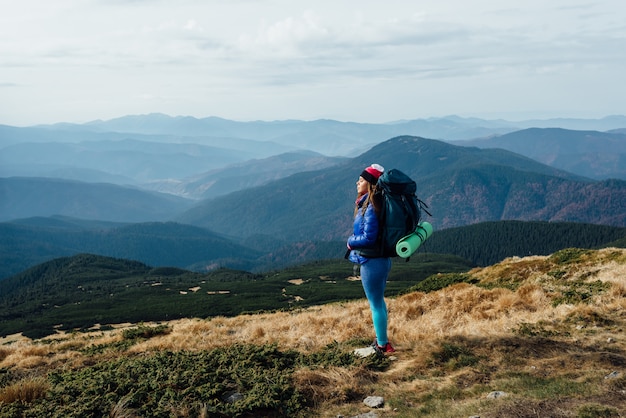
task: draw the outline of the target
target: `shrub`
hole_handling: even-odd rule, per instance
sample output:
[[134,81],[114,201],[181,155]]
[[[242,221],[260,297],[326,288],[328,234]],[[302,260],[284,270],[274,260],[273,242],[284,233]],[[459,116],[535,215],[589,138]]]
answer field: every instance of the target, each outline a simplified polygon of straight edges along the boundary
[[440,350],[432,354],[433,362],[437,365],[444,365],[452,370],[456,370],[465,367],[472,366],[478,363],[479,360],[468,348],[453,344],[447,343],[443,343]]
[[8,385],[0,389],[0,403],[10,404],[18,402],[21,403],[30,403],[36,400],[44,397],[49,387],[48,382],[43,378],[34,378],[24,379]]
[[568,248],[558,251],[554,252],[548,259],[556,264],[570,264],[575,262],[579,262],[584,255],[591,253],[591,250],[582,249],[578,248]]
[[430,276],[421,282],[407,290],[406,293],[418,291],[425,292],[427,293],[436,291],[457,283],[473,283],[474,280],[470,274],[464,273],[447,273],[445,274],[439,274]]
[[171,332],[171,328],[167,325],[162,324],[154,327],[150,327],[141,325],[136,328],[127,329],[123,331],[122,335],[125,340],[132,340],[141,338],[144,339],[148,339],[160,335],[165,335]]
[[555,307],[561,304],[572,304],[589,303],[592,297],[602,293],[610,289],[611,285],[610,283],[606,283],[599,280],[593,282],[589,282],[582,280],[576,280],[567,283],[567,287],[560,291],[560,295],[553,300],[552,305]]
[[621,416],[618,410],[614,408],[594,404],[589,405],[585,405],[579,408],[576,417],[579,418],[617,418]]

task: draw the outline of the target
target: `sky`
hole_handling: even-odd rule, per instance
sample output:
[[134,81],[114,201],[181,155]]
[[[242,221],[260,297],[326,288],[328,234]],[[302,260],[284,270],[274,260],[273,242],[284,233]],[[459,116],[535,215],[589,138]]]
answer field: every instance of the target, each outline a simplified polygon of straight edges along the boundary
[[377,123],[452,115],[511,120],[560,117],[595,118],[626,113],[626,3],[622,0],[375,0],[169,0],[0,0],[0,124],[20,126],[61,122],[79,123],[153,112],[202,118],[212,116],[241,121],[298,119],[303,120],[329,119],[367,123]]

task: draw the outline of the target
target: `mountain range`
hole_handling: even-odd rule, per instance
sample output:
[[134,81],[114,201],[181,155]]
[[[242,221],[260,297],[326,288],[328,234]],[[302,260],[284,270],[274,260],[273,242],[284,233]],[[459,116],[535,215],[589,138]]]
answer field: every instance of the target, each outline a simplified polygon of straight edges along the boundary
[[181,210],[192,207],[193,201],[178,196],[108,183],[88,183],[83,181],[38,177],[9,177],[0,179],[0,221],[37,216],[61,215],[84,219],[124,222],[161,221],[169,219],[179,214]]
[[626,134],[622,132],[603,132],[584,130],[568,130],[560,128],[530,128],[493,137],[463,141],[454,141],[456,145],[473,146],[484,148],[502,148],[528,157],[547,165],[594,179],[602,179],[615,178],[626,180]]
[[[213,118],[202,119],[147,115],[79,125],[63,124],[24,128],[0,126],[0,213],[3,248],[20,248],[22,252],[8,251],[16,267],[48,257],[73,254],[91,249],[101,251],[103,241],[111,243],[106,255],[121,256],[142,252],[128,252],[129,237],[150,236],[154,241],[152,253],[139,256],[144,262],[170,260],[172,255],[186,261],[182,266],[232,265],[252,269],[254,263],[284,265],[287,259],[306,260],[335,255],[350,230],[356,179],[364,167],[374,162],[404,171],[417,181],[419,197],[427,203],[433,216],[428,218],[437,231],[485,222],[510,220],[584,223],[626,227],[625,134],[617,127],[626,125],[625,117],[613,117],[595,121],[560,121],[573,125],[613,128],[612,132],[566,130],[562,128],[518,128],[512,122],[465,119],[455,117],[374,125],[328,121],[236,122]],[[438,135],[465,137],[458,142],[407,135],[375,140],[375,134],[413,129],[438,129]],[[192,241],[211,250],[185,256]],[[60,243],[54,234],[75,237],[79,229],[80,240]],[[173,250],[172,238],[178,235],[188,244]],[[490,136],[479,139],[466,138],[478,130]],[[344,155],[332,156],[340,147]],[[46,232],[31,230],[43,226]],[[219,254],[218,247],[230,249]]]
[[[198,188],[192,185],[198,178],[221,169],[228,169],[290,152],[316,153],[328,157],[355,157],[377,144],[393,137],[412,136],[449,141],[457,145],[504,148],[565,170],[579,170],[581,175],[595,179],[624,178],[624,134],[626,116],[614,116],[595,120],[573,119],[558,119],[521,121],[487,120],[454,116],[376,124],[320,120],[312,121],[238,122],[213,117],[201,119],[152,114],[129,116],[107,121],[96,121],[84,124],[60,124],[29,127],[0,126],[0,177],[54,177],[93,182],[107,182],[122,185],[134,185],[153,190],[185,195],[195,199],[210,197],[212,193],[189,193]],[[269,163],[277,168],[274,179],[280,172],[280,166]]]
[[[615,416],[623,405],[624,378],[611,367],[624,363],[619,348],[623,287],[619,280],[626,242],[626,180],[624,176],[624,117],[612,117],[594,121],[566,120],[558,127],[453,118],[366,125],[329,121],[235,122],[214,118],[201,119],[148,114],[80,125],[63,124],[29,128],[0,127],[0,336],[6,341],[0,355],[10,367],[1,377],[4,412],[25,415],[75,412],[88,404],[96,414],[136,414],[138,410],[190,413],[189,392],[205,394],[191,399],[207,411],[205,400],[230,406],[222,392],[232,395],[233,381],[247,383],[249,369],[263,390],[238,390],[253,414],[267,412],[266,404],[279,398],[284,406],[296,399],[279,393],[268,401],[267,382],[301,387],[304,400],[334,415],[363,408],[364,391],[375,393],[383,386],[403,387],[384,401],[402,413],[445,412],[463,402],[463,417],[484,409],[487,392],[504,394],[504,400],[489,401],[488,413],[525,416],[562,410],[580,416]],[[435,233],[409,261],[395,260],[386,292],[393,298],[394,339],[401,362],[380,355],[373,363],[346,363],[348,349],[370,343],[371,324],[361,320],[367,302],[349,303],[364,296],[349,262],[341,258],[351,226],[357,178],[363,168],[374,162],[404,171],[417,181],[419,197],[427,203]],[[152,405],[155,379],[134,379],[138,376],[174,376],[158,387],[171,402]],[[423,345],[423,335],[436,335],[448,321],[456,330]],[[571,365],[580,365],[582,352],[588,374],[573,380]],[[475,339],[477,319],[493,338]],[[289,374],[265,374],[268,360]],[[552,254],[548,257],[511,258],[486,269],[474,268],[496,263],[506,257]],[[203,385],[180,385],[179,376],[192,376]],[[128,404],[128,387],[147,396]],[[120,332],[115,324],[138,323],[138,327]],[[286,356],[277,357],[276,335],[285,337],[279,342]],[[329,326],[340,332],[321,342]],[[39,338],[55,334],[48,340],[26,342],[26,337]],[[506,391],[517,395],[512,410]],[[214,383],[204,372],[218,369]],[[422,133],[406,131],[412,126],[420,127]],[[236,342],[252,340],[257,348]],[[265,311],[256,321],[250,313]],[[258,392],[263,404],[249,396]],[[102,387],[119,389],[102,394]],[[297,354],[304,349],[311,360]],[[425,134],[428,127],[440,133]]]
[[160,114],[133,115],[105,121],[95,121],[81,125],[81,129],[89,128],[95,131],[108,132],[121,132],[143,134],[163,134],[196,137],[207,135],[236,138],[251,138],[316,151],[326,155],[347,155],[350,149],[358,151],[363,147],[395,136],[408,135],[447,140],[462,140],[512,132],[533,127],[541,128],[560,127],[565,129],[606,131],[615,129],[626,128],[626,116],[610,116],[600,119],[566,119],[530,120],[522,121],[490,120],[452,116],[446,117],[396,121],[387,123],[367,123],[345,122],[325,119],[309,121],[292,120],[278,121],[259,121],[241,122],[212,117],[198,119],[187,116],[172,117]]
[[[550,167],[509,151],[456,146],[440,141],[411,137],[398,137],[380,144],[358,157],[346,160],[324,169],[301,172],[265,184],[196,203],[169,195],[110,185],[98,185],[53,179],[8,178],[1,181],[5,206],[11,203],[14,209],[28,196],[33,208],[43,205],[48,212],[43,215],[0,223],[0,272],[7,276],[37,263],[57,257],[87,252],[137,260],[156,266],[170,265],[199,270],[227,267],[249,270],[279,268],[286,265],[318,259],[341,257],[350,228],[356,179],[364,167],[373,161],[405,171],[419,183],[419,196],[429,205],[432,216],[423,215],[438,231],[432,241],[448,229],[490,221],[518,220],[559,222],[564,221],[620,227],[626,226],[626,182],[621,180],[592,180]],[[86,221],[74,211],[62,217],[50,215],[56,210],[76,209],[86,206],[93,209]],[[494,252],[494,256],[507,256],[539,251],[539,247],[524,246],[515,252]],[[164,219],[148,222],[135,219],[157,211]],[[618,239],[624,230],[606,232],[603,243]],[[469,257],[474,262],[490,259],[488,254]],[[526,240],[523,236],[505,237],[503,242]],[[436,247],[438,251],[459,254],[448,246]],[[545,229],[534,229],[528,235],[545,234]],[[55,183],[63,185],[68,189],[61,195]],[[460,231],[456,240],[471,241]],[[127,212],[119,211],[120,205],[128,205]],[[171,216],[163,216],[167,209]]]
[[[29,268],[58,258],[88,253],[128,260],[136,260],[156,268],[175,267],[196,272],[210,272],[227,268],[255,273],[272,271],[319,260],[340,260],[345,252],[345,241],[309,241],[289,242],[269,236],[253,236],[241,243],[203,228],[171,222],[153,222],[125,224],[60,217],[36,217],[0,223],[0,282]],[[483,266],[498,262],[507,257],[535,254],[546,255],[564,248],[575,247],[579,248],[626,247],[626,228],[573,222],[549,222],[495,221],[439,230],[420,248],[419,253],[454,255],[470,266]]]
[[359,156],[324,170],[296,174],[259,187],[236,192],[225,196],[201,202],[180,216],[175,221],[203,227],[241,239],[252,234],[263,234],[291,241],[308,240],[335,240],[347,236],[350,227],[356,180],[363,168],[373,162],[377,162],[388,168],[396,167],[412,177],[418,183],[418,196],[429,205],[433,217],[427,219],[438,229],[496,220],[512,220],[575,221],[621,226],[625,226],[626,182],[621,180],[595,181],[544,165],[526,157],[500,149],[483,149],[457,146],[434,140],[405,136],[391,139],[376,146]]

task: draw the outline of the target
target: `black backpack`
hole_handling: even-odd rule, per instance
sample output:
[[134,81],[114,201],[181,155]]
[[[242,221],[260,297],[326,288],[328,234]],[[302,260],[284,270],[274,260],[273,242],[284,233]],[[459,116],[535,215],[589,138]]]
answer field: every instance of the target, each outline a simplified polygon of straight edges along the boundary
[[422,211],[432,216],[427,210],[428,206],[416,196],[416,182],[398,169],[391,169],[383,173],[377,181],[377,198],[380,203],[378,244],[380,249],[379,256],[388,257],[397,257],[396,244],[402,238],[415,231],[421,219]]

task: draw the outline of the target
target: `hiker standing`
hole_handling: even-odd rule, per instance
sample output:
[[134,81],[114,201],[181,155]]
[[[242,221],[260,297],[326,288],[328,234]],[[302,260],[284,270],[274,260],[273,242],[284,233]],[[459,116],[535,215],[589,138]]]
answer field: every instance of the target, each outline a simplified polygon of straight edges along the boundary
[[378,249],[379,217],[381,203],[375,194],[377,181],[385,170],[380,164],[373,164],[363,170],[356,184],[357,188],[357,195],[353,228],[353,234],[347,239],[347,246],[349,250],[349,260],[360,267],[361,282],[370,306],[376,339],[373,345],[379,352],[387,353],[396,351],[389,342],[387,334],[387,308],[384,298],[384,293],[388,276],[391,266],[391,258],[379,256],[380,250]]

